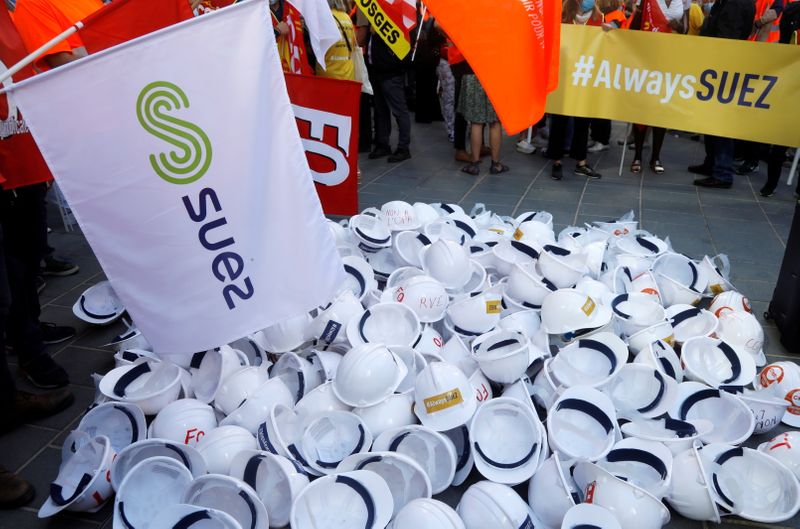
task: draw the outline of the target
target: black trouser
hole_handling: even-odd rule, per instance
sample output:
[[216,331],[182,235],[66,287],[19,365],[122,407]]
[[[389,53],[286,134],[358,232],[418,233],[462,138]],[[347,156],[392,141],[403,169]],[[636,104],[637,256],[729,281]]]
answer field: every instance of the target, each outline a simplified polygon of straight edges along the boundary
[[6,356],[5,339],[5,333],[1,331],[5,328],[11,300],[5,261],[3,257],[3,236],[2,227],[0,227],[0,409],[3,413],[10,408],[14,400],[16,390],[13,377],[9,369]]
[[[564,156],[564,146],[566,139],[568,125],[570,117],[566,116],[553,114],[551,116],[548,141],[548,147],[546,153],[546,157],[554,160],[561,160]],[[570,152],[571,157],[576,160],[581,161],[587,159],[587,146],[590,122],[589,118],[573,117],[573,133]]]
[[455,105],[454,136],[454,148],[457,150],[466,150],[466,142],[467,122],[462,114],[458,110],[462,79],[467,73],[473,73],[466,60],[462,62],[450,65],[452,73],[455,79],[455,84],[454,99]]
[[[784,162],[786,161],[786,153],[789,147],[775,145],[771,145],[769,149],[768,164],[768,177],[764,187],[765,190],[774,191],[778,184],[782,171]],[[796,193],[800,193],[800,181],[797,182]]]
[[369,152],[371,148],[373,140],[372,113],[372,96],[362,92],[360,100],[359,127],[359,152]]
[[408,149],[410,143],[411,127],[410,116],[406,100],[404,74],[400,73],[392,76],[376,76],[373,86],[374,94],[376,133],[375,142],[376,146],[389,147],[389,143],[391,131],[391,119],[393,114],[399,129],[398,149]]
[[611,132],[611,120],[607,119],[591,118],[591,137],[594,141],[605,145],[609,145]]
[[11,300],[6,325],[6,340],[14,349],[21,365],[43,353],[42,335],[39,323],[40,309],[36,280],[38,274],[47,236],[45,195],[47,191],[47,184],[38,184],[7,191],[0,192],[0,224],[4,233],[5,263]]
[[419,55],[419,48],[415,67],[416,102],[415,113],[415,122],[428,123],[442,119],[437,92],[437,86],[438,78],[436,74],[436,67],[438,63],[438,57],[433,61],[421,61]]

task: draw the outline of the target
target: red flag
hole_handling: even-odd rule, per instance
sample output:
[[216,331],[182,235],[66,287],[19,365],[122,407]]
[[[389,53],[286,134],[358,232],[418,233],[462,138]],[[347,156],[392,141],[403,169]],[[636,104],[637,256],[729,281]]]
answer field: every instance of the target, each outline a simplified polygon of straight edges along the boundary
[[644,0],[642,5],[641,24],[641,29],[644,31],[668,33],[672,32],[668,21],[660,7],[658,5],[656,0]]
[[[0,99],[0,176],[6,180],[1,186],[6,190],[52,180],[52,176],[35,143],[13,99],[9,99],[7,94],[1,94]],[[28,54],[4,4],[0,9],[0,72],[4,71],[24,58]],[[13,81],[19,81],[34,75],[33,66],[27,66],[15,75]],[[4,86],[11,85],[11,79],[4,81]]]
[[94,53],[121,43],[193,17],[189,0],[115,0],[83,19],[83,28],[79,30],[80,37],[89,53]]
[[495,0],[426,0],[427,6],[446,32],[466,58],[485,90],[507,132],[514,134],[539,121],[544,113],[547,93],[557,86],[560,21],[560,0],[512,0],[499,2]]
[[[314,72],[309,63],[303,32],[302,15],[288,0],[284,5],[284,20],[289,27],[289,34],[287,39],[288,55],[288,68],[291,73],[307,75],[314,75]],[[324,62],[325,58],[323,57],[316,60]]]
[[295,114],[296,120],[323,209],[326,214],[341,215],[353,215],[358,213],[358,181],[357,177],[359,104],[362,84],[356,82],[287,73],[285,77],[288,92]]

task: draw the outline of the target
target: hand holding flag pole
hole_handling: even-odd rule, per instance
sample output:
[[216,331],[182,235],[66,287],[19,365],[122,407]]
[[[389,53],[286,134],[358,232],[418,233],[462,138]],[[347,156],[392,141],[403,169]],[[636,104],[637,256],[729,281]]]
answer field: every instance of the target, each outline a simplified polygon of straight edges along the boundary
[[7,80],[10,79],[16,74],[26,67],[32,64],[40,56],[74,34],[83,27],[83,22],[80,21],[75,24],[52,39],[44,44],[36,50],[26,56],[0,75],[0,86]]
[[424,4],[422,4],[422,8],[420,16],[420,21],[417,33],[412,52],[411,60],[413,63],[415,56],[417,50],[417,46],[423,27],[424,19],[427,12],[427,6]]

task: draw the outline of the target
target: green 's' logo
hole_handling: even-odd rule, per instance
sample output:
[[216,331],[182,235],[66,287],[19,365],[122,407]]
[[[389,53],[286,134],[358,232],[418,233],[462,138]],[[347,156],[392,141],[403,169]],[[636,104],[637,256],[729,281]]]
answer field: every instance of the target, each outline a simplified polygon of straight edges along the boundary
[[201,178],[209,168],[212,157],[211,145],[208,137],[202,129],[190,122],[171,116],[170,113],[183,108],[189,108],[189,102],[185,93],[175,84],[163,81],[147,84],[137,98],[137,117],[144,129],[151,134],[173,145],[177,149],[166,153],[150,154],[149,159],[155,172],[165,181],[175,184],[189,184]]

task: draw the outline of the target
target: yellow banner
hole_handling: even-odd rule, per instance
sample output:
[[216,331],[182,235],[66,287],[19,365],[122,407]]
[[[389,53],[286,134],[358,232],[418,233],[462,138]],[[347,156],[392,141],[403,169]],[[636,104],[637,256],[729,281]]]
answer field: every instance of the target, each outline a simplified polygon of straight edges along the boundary
[[562,115],[604,118],[779,145],[800,146],[800,46],[742,41],[682,35],[620,30],[605,32],[599,27],[562,25],[560,81],[558,90],[548,96],[547,111]]
[[400,59],[404,59],[411,49],[410,43],[406,38],[402,29],[383,9],[379,0],[356,0],[356,4],[363,14],[369,19],[374,33],[378,35]]

